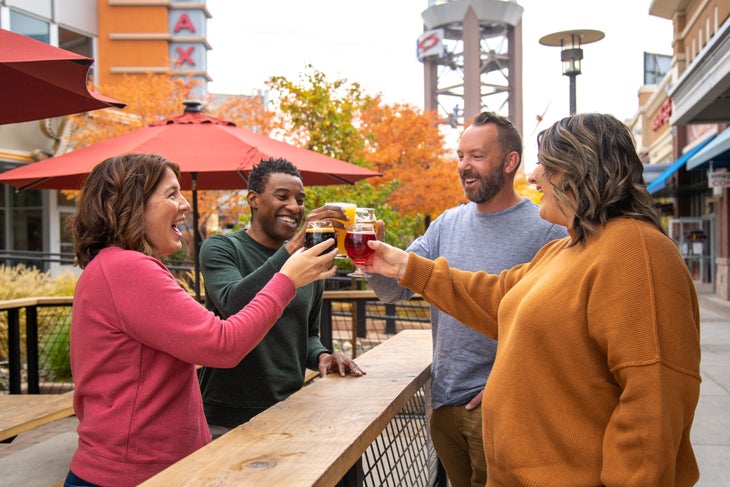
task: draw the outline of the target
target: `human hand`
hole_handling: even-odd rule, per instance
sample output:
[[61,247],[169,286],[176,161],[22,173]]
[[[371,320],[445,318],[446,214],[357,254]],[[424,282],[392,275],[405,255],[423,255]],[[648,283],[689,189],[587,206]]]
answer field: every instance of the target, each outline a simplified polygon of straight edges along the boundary
[[378,240],[368,241],[368,244],[375,252],[365,265],[360,266],[367,272],[380,274],[389,277],[400,278],[404,274],[408,260],[408,254],[404,251]]
[[376,232],[376,236],[377,240],[384,241],[385,241],[385,224],[383,220],[378,220],[377,219],[375,228]]
[[477,395],[468,402],[465,406],[466,410],[470,411],[476,408],[481,404],[484,391],[483,388]]
[[308,221],[321,220],[330,220],[334,228],[344,228],[344,224],[334,219],[340,219],[345,220],[347,219],[340,207],[330,205],[328,206],[322,206],[311,211],[304,221],[302,226],[297,232],[286,244],[286,250],[291,254],[304,246],[307,226]]
[[292,281],[296,287],[301,287],[314,281],[331,277],[335,274],[337,267],[333,264],[334,258],[337,253],[337,247],[333,246],[331,240],[326,240],[308,249],[301,248],[291,255],[283,265],[279,271],[288,276]]
[[366,374],[354,361],[346,357],[339,352],[335,352],[334,354],[324,353],[320,354],[319,357],[318,369],[321,377],[325,377],[328,373],[337,371],[340,376],[344,377],[348,371],[352,375],[359,377]]

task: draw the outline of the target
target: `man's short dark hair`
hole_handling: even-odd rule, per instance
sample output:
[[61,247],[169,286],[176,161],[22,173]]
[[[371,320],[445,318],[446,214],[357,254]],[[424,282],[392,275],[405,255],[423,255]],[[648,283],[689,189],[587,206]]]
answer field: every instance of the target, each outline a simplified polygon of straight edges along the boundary
[[481,113],[472,121],[472,125],[477,126],[481,126],[489,124],[493,124],[497,126],[498,130],[498,140],[505,156],[509,153],[513,151],[518,153],[521,161],[522,156],[523,144],[521,136],[519,132],[512,122],[507,118],[492,112],[486,111]]
[[249,190],[258,193],[262,193],[269,179],[272,174],[281,173],[288,174],[296,177],[302,180],[302,177],[295,165],[283,158],[268,158],[270,159],[261,160],[260,163],[254,166],[249,176],[247,185]]

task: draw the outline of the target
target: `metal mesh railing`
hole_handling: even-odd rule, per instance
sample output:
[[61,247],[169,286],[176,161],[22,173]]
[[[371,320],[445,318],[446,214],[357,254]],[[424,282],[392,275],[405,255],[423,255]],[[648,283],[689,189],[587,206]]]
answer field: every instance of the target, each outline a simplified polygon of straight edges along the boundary
[[363,485],[374,487],[423,487],[435,484],[437,473],[437,458],[431,442],[428,424],[428,404],[426,400],[426,386],[422,386],[399,413],[391,421],[365,452],[361,458],[363,473]]
[[71,317],[71,302],[70,297],[67,302],[57,305],[21,304],[4,307],[0,312],[0,392],[25,392],[58,393],[65,392],[73,388],[69,356],[69,336]]

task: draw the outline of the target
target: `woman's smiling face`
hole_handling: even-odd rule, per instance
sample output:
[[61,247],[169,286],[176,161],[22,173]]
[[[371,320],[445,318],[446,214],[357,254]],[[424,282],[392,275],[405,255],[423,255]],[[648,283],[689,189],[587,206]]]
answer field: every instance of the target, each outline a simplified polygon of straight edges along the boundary
[[178,227],[185,219],[185,215],[190,209],[190,205],[182,195],[180,191],[180,184],[172,169],[167,168],[164,175],[144,204],[144,231],[145,237],[153,249],[157,257],[163,257],[178,251],[182,246],[182,234]]
[[553,173],[548,181],[545,173],[545,169],[539,162],[535,169],[528,178],[528,181],[536,186],[537,191],[543,195],[541,199],[540,216],[547,221],[570,228],[574,215],[571,209],[559,204],[555,196],[553,184],[558,182],[560,178],[559,173]]

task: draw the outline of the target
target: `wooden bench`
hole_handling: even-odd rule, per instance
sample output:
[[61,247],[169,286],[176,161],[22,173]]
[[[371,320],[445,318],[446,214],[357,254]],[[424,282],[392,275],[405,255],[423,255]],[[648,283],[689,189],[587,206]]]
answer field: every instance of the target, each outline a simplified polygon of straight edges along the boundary
[[73,404],[73,391],[62,394],[10,394],[0,395],[0,441],[14,437],[21,433],[56,420],[74,415]]
[[226,485],[251,486],[271,485],[304,486],[334,486],[361,457],[364,452],[408,401],[430,377],[431,351],[431,330],[406,330],[359,357],[357,362],[368,374],[360,378],[329,375],[316,381],[201,449],[178,462],[141,485],[147,487]]

